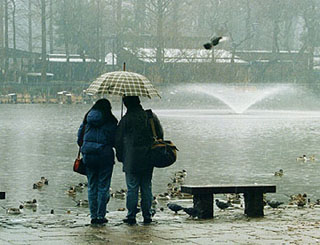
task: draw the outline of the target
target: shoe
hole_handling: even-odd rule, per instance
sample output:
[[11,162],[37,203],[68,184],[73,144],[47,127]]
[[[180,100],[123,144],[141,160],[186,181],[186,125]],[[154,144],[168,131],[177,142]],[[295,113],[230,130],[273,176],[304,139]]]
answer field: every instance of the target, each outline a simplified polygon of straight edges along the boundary
[[132,225],[136,224],[136,219],[134,218],[125,218],[127,219],[123,219],[123,222],[127,224]]
[[151,218],[144,218],[144,219],[143,223],[145,224],[149,224],[153,221],[152,220]]
[[101,218],[103,219],[97,219],[98,224],[103,224],[108,223],[108,220],[105,218]]
[[96,218],[92,219],[91,220],[91,224],[98,224],[98,219]]

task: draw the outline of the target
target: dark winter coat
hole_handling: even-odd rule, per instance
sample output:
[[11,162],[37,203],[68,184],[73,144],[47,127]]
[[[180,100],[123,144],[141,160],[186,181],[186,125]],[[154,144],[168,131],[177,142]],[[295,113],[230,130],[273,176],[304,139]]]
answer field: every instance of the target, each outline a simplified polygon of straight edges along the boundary
[[[127,112],[120,121],[117,128],[116,135],[116,151],[117,159],[121,162],[123,162],[123,171],[129,173],[142,173],[148,171],[152,171],[153,167],[148,160],[148,154],[153,142],[152,130],[146,113],[141,106],[133,108],[129,110],[128,108]],[[157,134],[158,138],[163,139],[163,132],[162,127],[159,120],[153,112],[154,121]]]
[[[102,115],[100,111],[93,109],[87,114],[87,122],[85,126],[85,131],[83,139],[83,144],[81,147],[81,152],[83,156],[83,160],[86,165],[90,168],[94,168],[108,164],[114,164],[114,153],[113,149],[115,142],[116,123],[106,122]],[[81,136],[82,129],[84,125],[82,123],[78,131],[78,144],[79,146],[82,139]]]

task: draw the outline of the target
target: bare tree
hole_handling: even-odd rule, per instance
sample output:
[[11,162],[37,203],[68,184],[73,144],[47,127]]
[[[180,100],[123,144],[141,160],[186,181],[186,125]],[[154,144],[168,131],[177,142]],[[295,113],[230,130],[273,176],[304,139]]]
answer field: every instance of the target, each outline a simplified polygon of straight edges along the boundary
[[54,48],[53,31],[53,20],[54,22],[53,15],[53,4],[52,0],[49,0],[49,49],[50,53],[53,53],[54,52]]
[[169,4],[173,1],[167,0],[150,0],[150,6],[148,6],[148,9],[152,14],[156,22],[156,61],[160,68],[161,69],[164,59],[164,30],[163,28],[164,20],[168,13],[168,8]]
[[46,45],[46,2],[45,0],[41,0],[41,41],[41,53],[42,63],[41,76],[41,80],[44,82],[46,82],[47,78],[47,73],[46,75],[47,69],[47,64]]
[[8,77],[9,65],[9,59],[8,55],[9,43],[8,24],[9,17],[8,12],[8,0],[4,0],[5,12],[5,43],[4,52],[5,66],[4,77],[6,81]]
[[4,30],[3,26],[4,22],[3,23],[4,17],[4,8],[3,1],[0,1],[0,51],[1,49],[0,56],[0,81],[4,80],[3,79],[3,71],[4,57],[5,59],[3,50],[4,44]]
[[[33,50],[33,46],[32,37],[33,39],[32,32],[32,0],[28,0],[28,51],[31,53]],[[31,71],[32,67],[32,61],[31,57],[28,61],[28,70]]]

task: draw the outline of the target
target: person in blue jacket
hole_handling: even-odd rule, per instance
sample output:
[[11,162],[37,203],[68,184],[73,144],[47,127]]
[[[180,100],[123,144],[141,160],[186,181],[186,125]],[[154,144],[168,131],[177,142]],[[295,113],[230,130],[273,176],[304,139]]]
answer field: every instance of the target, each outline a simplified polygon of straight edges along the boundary
[[[113,147],[115,142],[115,135],[118,119],[112,114],[110,102],[106,99],[99,99],[86,114],[82,123],[78,131],[78,145],[81,146],[81,152],[83,156],[83,161],[86,167],[86,173],[88,181],[88,197],[91,220],[91,224],[101,224],[109,222],[105,217],[106,213],[107,203],[110,197],[109,191],[115,158]],[[85,126],[84,135],[82,132]]]

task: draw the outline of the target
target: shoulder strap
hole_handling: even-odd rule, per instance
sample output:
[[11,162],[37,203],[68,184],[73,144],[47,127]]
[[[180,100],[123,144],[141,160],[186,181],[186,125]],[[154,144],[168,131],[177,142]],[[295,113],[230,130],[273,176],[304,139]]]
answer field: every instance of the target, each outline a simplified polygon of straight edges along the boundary
[[77,158],[80,158],[81,147],[83,143],[84,133],[85,133],[86,123],[85,122],[86,120],[83,121],[83,126],[81,132],[81,140],[79,146],[79,148]]
[[155,126],[153,118],[153,113],[151,109],[147,109],[149,110],[145,110],[147,115],[147,117],[150,123],[153,135],[154,138],[157,139],[157,135],[156,133]]

